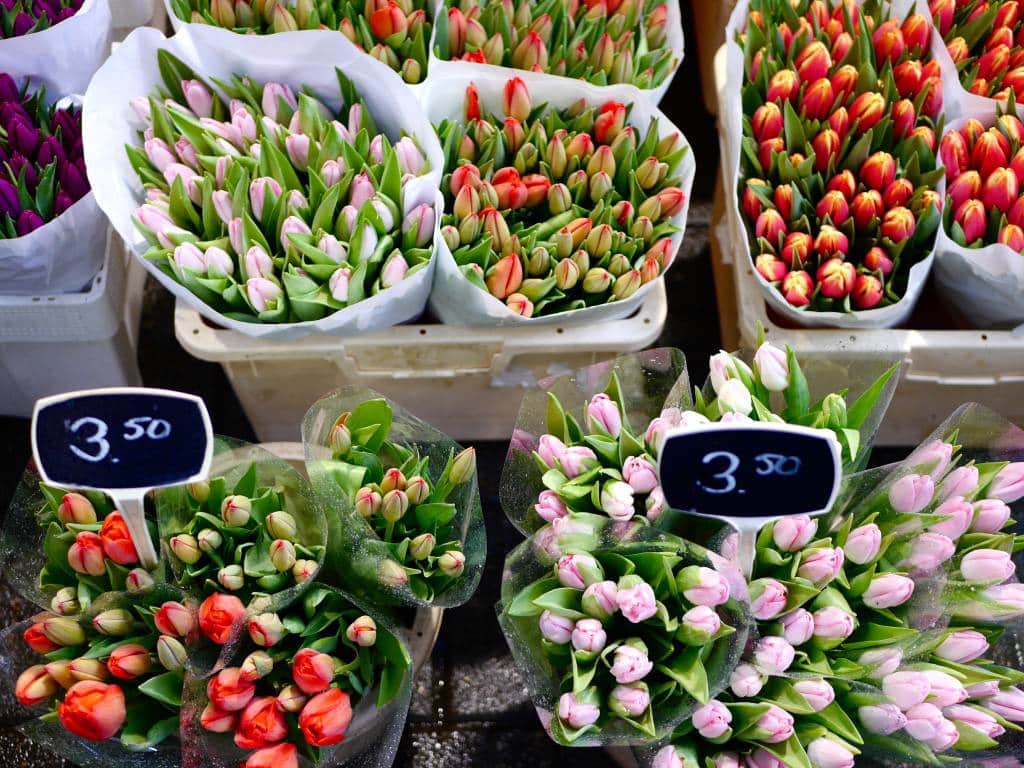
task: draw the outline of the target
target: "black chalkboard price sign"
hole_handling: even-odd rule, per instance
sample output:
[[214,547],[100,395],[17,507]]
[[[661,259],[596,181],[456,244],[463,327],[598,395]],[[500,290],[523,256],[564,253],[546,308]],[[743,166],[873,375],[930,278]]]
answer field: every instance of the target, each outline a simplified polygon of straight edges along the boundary
[[730,519],[772,519],[797,514],[814,515],[828,510],[835,501],[841,477],[839,446],[832,434],[791,424],[711,424],[668,433],[660,454],[660,481],[666,500],[672,508],[693,514]]

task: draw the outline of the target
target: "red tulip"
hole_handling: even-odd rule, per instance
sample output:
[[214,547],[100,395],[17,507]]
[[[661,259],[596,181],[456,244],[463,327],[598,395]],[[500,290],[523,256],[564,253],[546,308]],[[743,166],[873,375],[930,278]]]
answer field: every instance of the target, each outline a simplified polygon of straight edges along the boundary
[[788,270],[785,262],[771,254],[764,253],[757,256],[755,260],[755,269],[769,282],[778,282],[787,274]]
[[526,207],[534,207],[546,201],[551,182],[547,177],[540,174],[530,174],[522,178],[522,183],[527,192]]
[[1006,224],[1000,231],[997,238],[997,242],[1006,245],[1018,253],[1024,251],[1024,229],[1014,224]]
[[850,295],[853,304],[857,309],[864,310],[873,308],[880,303],[884,295],[884,289],[882,283],[876,276],[868,274],[856,274]]
[[978,76],[991,81],[1009,69],[1010,49],[1008,46],[1000,45],[982,54],[978,59],[976,65],[978,69]]
[[1013,50],[1015,46],[1013,30],[1008,27],[999,27],[994,30],[986,41],[983,48],[987,51],[1001,46],[1005,46],[1011,50],[1010,63],[1010,67],[1018,66],[1020,62],[1016,58],[1017,51]]
[[801,307],[809,304],[814,290],[814,285],[810,276],[807,272],[800,270],[791,272],[783,280],[781,291],[787,302],[792,306]]
[[901,57],[906,46],[903,33],[899,26],[898,19],[889,19],[881,24],[874,32],[872,39],[877,61],[880,67],[884,61],[889,61],[895,64]]
[[801,269],[810,259],[813,249],[813,239],[809,234],[802,232],[794,232],[787,235],[780,253],[781,259],[785,264],[794,269]]
[[930,37],[931,23],[925,16],[918,14],[912,14],[904,21],[901,29],[905,43],[910,52],[920,54],[928,49]]
[[1007,221],[1024,229],[1024,195],[1023,195],[1017,199],[1007,215]]
[[865,267],[872,271],[880,271],[883,276],[888,276],[891,272],[893,268],[893,263],[884,249],[875,245],[865,255],[863,259],[863,263]]
[[895,67],[893,72],[896,86],[900,96],[913,98],[918,92],[923,79],[923,68],[921,62],[916,59],[909,59],[902,62]]
[[805,82],[810,82],[827,77],[832,65],[832,61],[829,51],[823,43],[812,39],[796,57],[795,62],[800,81]]
[[661,212],[663,217],[671,217],[676,215],[684,208],[686,201],[686,194],[678,187],[666,187],[656,195],[660,203]]
[[852,200],[856,193],[857,184],[856,179],[851,171],[847,169],[840,172],[827,181],[826,188],[829,191],[839,191],[847,201]]
[[[985,0],[981,0],[983,1],[976,4],[971,12],[967,17],[967,23],[974,20],[989,10],[989,3]],[[958,5],[962,6],[967,4],[958,1]]]
[[206,706],[201,714],[200,721],[202,727],[210,732],[225,733],[233,733],[237,725],[237,712],[227,712],[219,709],[211,703]]
[[179,602],[167,601],[161,605],[154,614],[154,622],[157,629],[161,634],[169,635],[175,637],[184,637],[191,633],[195,626],[195,617],[191,609]]
[[954,63],[958,64],[966,60],[970,55],[970,51],[965,39],[962,37],[955,37],[947,43],[947,50]]
[[762,209],[762,204],[753,188],[755,184],[762,186],[766,183],[760,179],[749,179],[743,192],[741,203],[741,207],[748,219],[755,221],[760,214]]
[[826,128],[816,135],[811,143],[815,158],[815,170],[825,174],[838,157],[842,145],[842,141],[837,133],[830,128]]
[[498,200],[498,208],[504,210],[521,208],[526,206],[528,198],[528,191],[525,185],[518,179],[510,183],[494,184],[494,190]]
[[138,562],[138,557],[127,525],[120,511],[113,511],[104,520],[100,531],[100,535],[104,552],[109,559],[120,565],[130,565]]
[[108,670],[114,677],[125,680],[130,680],[138,677],[149,671],[152,665],[152,660],[148,650],[141,645],[134,643],[129,643],[117,647],[111,654],[107,663]]
[[845,298],[852,289],[856,273],[853,264],[844,261],[840,258],[832,258],[827,260],[818,268],[816,277],[823,297],[835,300]]
[[1019,183],[1015,172],[1009,168],[997,168],[985,179],[982,189],[982,201],[987,209],[995,208],[1005,213],[1010,209],[1017,199],[1019,192]]
[[1024,139],[1024,126],[1016,116],[1011,114],[1004,114],[997,119],[996,125],[1009,140],[1019,143]]
[[523,277],[523,268],[519,256],[515,253],[509,253],[498,261],[491,269],[486,281],[490,293],[500,299],[504,299],[513,293],[517,292],[522,283]]
[[42,655],[58,650],[61,646],[51,641],[44,632],[42,624],[37,623],[30,626],[25,630],[22,636],[25,643],[36,653]]
[[623,129],[626,117],[626,108],[624,104],[614,101],[609,101],[602,105],[597,116],[594,121],[593,134],[599,144],[610,144]]
[[884,206],[881,193],[876,190],[870,190],[857,194],[851,204],[851,210],[857,230],[865,230],[876,217],[880,217],[884,211]]
[[886,208],[892,208],[900,206],[907,206],[914,193],[914,187],[911,181],[905,178],[901,178],[893,181],[886,189],[883,194],[883,202]]
[[531,110],[530,94],[524,81],[517,76],[509,79],[506,83],[503,90],[503,109],[506,116],[513,117],[522,122],[526,121],[529,117]]
[[106,573],[105,559],[103,549],[103,542],[99,535],[90,531],[80,531],[77,535],[67,554],[68,563],[77,573],[94,576],[100,576]]
[[847,32],[843,31],[834,38],[830,52],[833,61],[840,62],[844,60],[853,44],[853,37]]
[[927,93],[921,107],[921,113],[926,116],[935,119],[942,110],[943,100],[942,84],[940,76],[933,76],[925,79],[921,87],[921,91]]
[[814,242],[814,248],[819,260],[823,261],[831,257],[845,257],[849,249],[848,238],[843,232],[826,224],[821,226],[818,234]]
[[215,677],[211,678],[207,686],[207,696],[215,708],[223,712],[236,712],[245,708],[253,698],[255,694],[255,683],[244,675],[239,667],[223,668]]
[[319,693],[327,689],[333,680],[335,673],[334,661],[330,655],[307,648],[298,652],[293,660],[292,673],[294,681],[305,694],[314,694]]
[[935,152],[937,142],[934,130],[929,125],[917,125],[911,133],[911,137],[917,137],[922,141],[931,153]]
[[823,77],[810,82],[800,98],[800,113],[808,119],[817,120],[822,120],[828,117],[834,102],[834,95],[832,85],[827,78]]
[[852,124],[859,132],[867,131],[879,122],[886,113],[886,99],[878,92],[865,92],[858,96],[851,105],[849,111]]
[[968,88],[968,92],[977,95],[985,97],[988,96],[989,84],[986,79],[978,77],[971,84]]
[[1006,88],[1012,89],[1015,94],[1020,94],[1024,86],[1024,66],[1017,66],[1004,74],[1002,80],[1002,85]]
[[765,172],[770,170],[772,166],[772,159],[774,154],[783,154],[785,151],[785,145],[784,140],[780,137],[766,140],[759,144],[758,157],[760,163]]
[[816,213],[819,219],[824,219],[828,217],[833,225],[841,225],[849,216],[849,205],[845,197],[841,192],[833,190],[827,192],[819,201],[816,207]]
[[119,686],[95,681],[79,681],[68,690],[63,701],[57,707],[58,718],[65,729],[73,734],[92,741],[103,741],[112,737],[120,730],[126,718],[126,710],[123,692]]
[[68,493],[63,496],[57,511],[58,518],[62,523],[91,524],[95,523],[97,518],[93,504],[84,496],[77,493]]
[[275,696],[254,697],[242,711],[234,738],[235,744],[242,749],[258,749],[272,745],[283,740],[288,735],[288,726],[283,713],[279,706]]
[[911,211],[904,207],[900,206],[888,210],[884,216],[880,228],[881,235],[898,244],[912,236],[916,228],[916,221]]
[[752,118],[752,128],[755,139],[759,142],[782,135],[783,127],[783,115],[777,104],[770,102],[757,108]]
[[955,211],[962,203],[968,199],[980,196],[982,184],[980,176],[977,171],[971,170],[962,172],[947,186],[947,194]]
[[845,107],[839,107],[833,111],[828,120],[829,127],[833,129],[841,138],[845,138],[849,128],[849,115]]
[[35,665],[24,670],[17,679],[15,687],[15,697],[22,706],[33,707],[45,702],[58,692],[60,686],[56,680],[48,674],[45,665]]
[[755,224],[755,233],[758,238],[764,238],[774,246],[787,234],[787,226],[780,213],[773,209],[765,209],[758,218]]
[[773,192],[773,201],[777,210],[785,222],[789,222],[792,218],[792,213],[793,191],[791,185],[785,184],[775,188]]
[[847,64],[839,68],[832,76],[830,81],[832,85],[835,99],[835,104],[839,106],[845,106],[847,101],[854,91],[859,79],[859,72],[854,66]]
[[864,161],[859,170],[859,179],[871,189],[881,192],[889,186],[895,178],[896,168],[896,163],[892,155],[883,151],[879,151],[870,156]]
[[[759,75],[764,56],[765,49],[763,48],[756,51],[752,57],[748,73],[748,79],[751,81],[756,81]],[[585,59],[586,53],[586,48],[584,44],[583,51],[583,56]]]
[[987,228],[987,218],[984,206],[979,199],[970,199],[959,205],[954,214],[954,219],[960,226],[964,234],[965,243],[969,245],[985,235]]
[[1011,0],[1001,4],[998,8],[993,25],[996,28],[1015,27],[1020,17],[1019,10],[1019,4],[1015,0]]
[[806,18],[813,22],[818,29],[824,29],[827,25],[829,21],[828,11],[823,0],[813,0],[809,5]]
[[406,15],[396,2],[391,1],[371,14],[369,21],[370,27],[376,39],[386,43],[390,46],[398,46],[406,39],[408,32],[408,20]]
[[274,746],[263,748],[251,754],[245,762],[243,768],[298,768],[298,758],[296,745],[289,743],[282,743]]
[[966,136],[958,131],[951,131],[942,138],[939,147],[940,158],[946,170],[946,179],[950,180],[957,177],[968,168],[970,153]]
[[943,209],[943,201],[939,193],[931,189],[926,189],[921,191],[920,196],[920,200],[918,210],[923,211],[933,207],[940,213]]
[[480,119],[481,113],[479,102],[479,95],[475,84],[471,83],[466,89],[466,97],[465,118],[467,122]]
[[343,740],[352,718],[352,712],[348,694],[338,689],[331,689],[319,694],[306,703],[299,717],[299,726],[308,743],[315,747],[331,746]]
[[929,6],[929,10],[938,28],[939,34],[943,37],[945,37],[952,25],[956,6],[956,0],[931,0]]
[[230,636],[234,625],[245,616],[245,607],[237,596],[219,593],[215,593],[205,599],[199,609],[199,626],[204,635],[213,642],[219,645],[226,643]]
[[898,141],[910,135],[915,126],[917,118],[913,102],[908,99],[902,99],[893,105],[891,113],[893,135]]
[[799,90],[799,79],[797,75],[793,70],[785,69],[781,69],[773,75],[768,85],[766,100],[770,102],[791,101],[797,94]]

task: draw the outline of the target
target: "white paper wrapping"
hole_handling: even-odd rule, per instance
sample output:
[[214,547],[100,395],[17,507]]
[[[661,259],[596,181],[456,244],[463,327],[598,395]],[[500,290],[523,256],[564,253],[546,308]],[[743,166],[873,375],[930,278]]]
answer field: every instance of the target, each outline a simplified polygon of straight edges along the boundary
[[35,82],[46,86],[48,93],[55,97],[84,92],[92,76],[109,54],[112,31],[111,11],[107,0],[85,0],[77,14],[45,30],[18,37],[0,40],[0,72],[6,72],[18,79],[28,76]]
[[[520,76],[526,84],[534,104],[545,102],[558,109],[566,109],[581,98],[596,106],[613,99],[632,106],[628,122],[640,131],[646,131],[652,118],[657,120],[659,137],[678,132],[687,147],[688,143],[680,130],[643,96],[643,92],[630,85],[596,86],[551,75],[480,64],[460,62],[444,74],[429,77],[421,92],[426,113],[431,123],[437,124],[446,118],[459,120],[464,113],[466,88],[471,82],[477,86],[482,110],[502,114],[502,90],[509,77]],[[436,273],[430,303],[431,310],[443,323],[459,325],[583,324],[625,318],[637,311],[658,281],[648,283],[627,299],[591,307],[532,318],[525,318],[513,312],[501,301],[468,281],[460,271],[443,238],[439,238]],[[695,169],[695,160],[691,149],[686,154],[679,168],[685,200],[684,208],[670,220],[682,230],[672,236],[672,253],[677,252],[684,236]]]
[[[651,89],[641,89],[640,92],[654,104],[660,103],[682,63],[685,51],[683,31],[679,0],[666,0],[667,7],[666,46],[672,50],[676,65],[659,86]],[[442,60],[435,55],[435,47],[437,28],[435,23],[431,35],[427,76],[428,83],[437,77],[447,77],[465,72],[465,67],[474,66],[479,71],[494,73],[497,76],[506,79],[517,74],[522,75],[525,70],[487,64],[472,64],[467,62]],[[548,75],[559,80],[563,89],[575,89],[587,84],[579,79]],[[439,3],[439,13],[444,7],[443,1]],[[615,86],[605,86],[602,88],[611,88]],[[699,0],[706,3],[711,0]],[[589,86],[599,88],[603,86]],[[421,98],[425,97],[421,91]]]
[[[738,188],[742,126],[741,90],[745,80],[742,50],[736,41],[736,36],[747,24],[749,0],[739,0],[726,27],[726,83],[720,102],[719,130],[722,155],[722,179],[727,197],[727,217],[731,218],[732,245],[737,263],[742,267],[753,263],[744,221],[739,207]],[[885,307],[848,313],[832,311],[802,311],[794,307],[756,270],[752,270],[767,304],[790,324],[812,328],[845,328],[854,329],[891,328],[905,323],[910,316],[923,290],[934,259],[934,250],[910,268],[907,290],[898,302]],[[902,18],[917,7],[914,0],[892,0],[893,17]],[[936,56],[945,48],[936,30],[932,32],[931,55]],[[944,181],[935,190],[944,198]]]
[[[168,39],[155,29],[141,28],[131,34],[96,74],[86,94],[83,123],[86,163],[99,205],[135,255],[168,290],[214,323],[254,337],[284,340],[298,338],[311,333],[354,334],[406,322],[422,313],[428,298],[433,277],[442,201],[439,189],[443,160],[440,145],[422,110],[396,74],[386,66],[361,53],[342,35],[328,31],[302,31],[260,36],[239,34],[211,26],[186,24],[178,34]],[[144,198],[143,188],[129,162],[123,146],[141,143],[130,98],[148,94],[162,81],[157,66],[156,49],[166,49],[208,80],[211,76],[226,79],[243,72],[259,82],[278,81],[294,87],[308,86],[333,108],[341,106],[335,69],[341,69],[355,84],[380,129],[396,140],[402,132],[414,137],[426,156],[430,172],[407,183],[404,189],[404,209],[406,213],[422,202],[435,204],[435,254],[427,266],[394,287],[316,321],[279,324],[250,323],[229,319],[208,306],[183,286],[142,257],[149,247],[130,219]]]
[[[1005,245],[997,243],[974,249],[962,247],[948,236],[944,225],[939,229],[935,258],[935,282],[941,296],[972,326],[980,328],[1005,328],[1024,324],[1024,256]],[[968,119],[975,118],[988,128],[994,123],[998,101],[974,96],[975,102],[969,102],[961,117],[948,125],[945,133],[960,129]]]

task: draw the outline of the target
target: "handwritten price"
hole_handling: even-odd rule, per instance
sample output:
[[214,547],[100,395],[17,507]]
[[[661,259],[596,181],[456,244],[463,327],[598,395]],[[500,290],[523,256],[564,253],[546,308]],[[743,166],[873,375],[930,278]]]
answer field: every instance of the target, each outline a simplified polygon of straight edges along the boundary
[[[87,445],[94,446],[94,452],[89,452],[69,442],[68,448],[76,456],[88,462],[97,463],[103,461],[110,453],[110,444],[108,440],[109,426],[104,420],[92,416],[83,416],[69,425],[68,431],[77,436]],[[172,431],[171,424],[166,420],[144,416],[128,418],[122,425],[122,438],[130,442],[145,438],[152,440],[163,440],[170,436]],[[92,427],[92,434],[78,433]],[[120,460],[115,457],[111,460],[116,463]]]
[[[697,485],[702,488],[705,492],[715,494],[725,494],[733,492],[745,493],[744,489],[737,489],[737,482],[735,474],[741,465],[741,459],[735,453],[721,450],[711,452],[705,455],[702,460],[702,464],[709,465],[719,460],[725,460],[727,466],[721,471],[711,476],[713,480],[722,480],[722,486],[714,487],[697,481]],[[802,463],[800,458],[796,456],[789,456],[773,453],[761,453],[754,457],[756,474],[763,477],[774,475],[789,477],[797,474],[800,470]]]

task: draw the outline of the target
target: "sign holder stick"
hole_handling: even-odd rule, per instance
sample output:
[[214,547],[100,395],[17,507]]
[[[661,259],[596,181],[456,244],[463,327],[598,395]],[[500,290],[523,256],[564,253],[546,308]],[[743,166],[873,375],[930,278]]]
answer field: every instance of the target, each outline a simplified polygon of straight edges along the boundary
[[156,567],[158,563],[158,556],[148,532],[144,511],[144,491],[131,492],[127,491],[112,496],[126,523],[131,537],[142,566],[149,570]]

